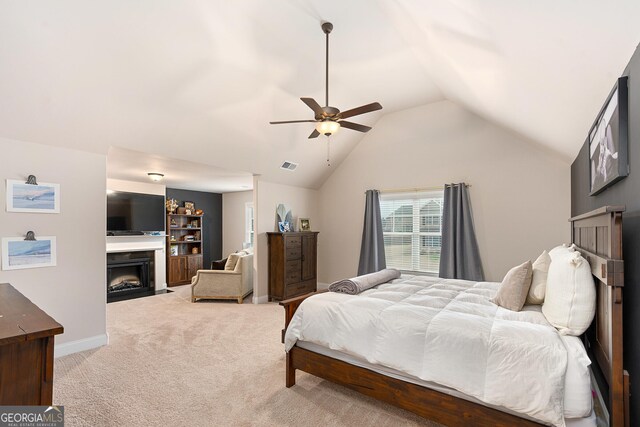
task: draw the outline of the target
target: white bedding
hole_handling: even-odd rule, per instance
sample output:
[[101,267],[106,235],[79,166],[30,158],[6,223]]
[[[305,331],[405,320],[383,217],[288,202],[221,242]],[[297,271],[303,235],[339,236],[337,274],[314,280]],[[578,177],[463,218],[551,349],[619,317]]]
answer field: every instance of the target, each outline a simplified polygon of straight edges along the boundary
[[564,426],[563,405],[565,374],[567,366],[567,349],[556,329],[549,324],[539,310],[528,306],[521,312],[513,312],[497,306],[489,301],[497,291],[499,283],[447,280],[422,276],[405,276],[357,295],[347,295],[328,292],[310,297],[301,304],[286,331],[285,344],[287,352],[300,339],[358,357],[370,363],[382,365],[426,381],[434,382],[460,391],[490,405],[501,406],[552,425]]

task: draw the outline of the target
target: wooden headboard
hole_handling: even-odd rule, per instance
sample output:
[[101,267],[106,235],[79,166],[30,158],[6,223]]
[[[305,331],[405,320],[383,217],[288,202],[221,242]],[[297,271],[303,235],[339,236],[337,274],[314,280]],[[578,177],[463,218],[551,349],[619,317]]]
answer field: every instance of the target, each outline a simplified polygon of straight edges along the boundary
[[611,426],[629,426],[629,377],[623,366],[623,301],[624,267],[622,248],[622,216],[625,206],[606,206],[593,211],[570,219],[572,226],[572,241],[590,264],[597,290],[596,316],[592,326],[586,335],[587,346],[595,357],[597,366],[606,383],[607,392],[606,401]]

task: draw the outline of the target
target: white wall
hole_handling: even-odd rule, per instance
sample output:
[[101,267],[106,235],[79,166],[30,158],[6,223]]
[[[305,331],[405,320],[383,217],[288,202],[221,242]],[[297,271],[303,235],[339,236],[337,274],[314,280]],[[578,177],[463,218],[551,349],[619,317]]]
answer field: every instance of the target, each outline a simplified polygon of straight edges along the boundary
[[500,282],[509,268],[528,259],[534,260],[541,251],[569,239],[570,193],[570,165],[515,134],[485,120],[449,101],[442,101],[384,116],[321,187],[320,194],[322,211],[323,243],[319,256],[319,280],[325,283],[357,274],[364,210],[364,191],[368,189],[386,189],[428,187],[463,181],[472,184],[470,191],[477,235],[486,278]]
[[[281,203],[286,205],[291,210],[294,224],[297,223],[297,217],[310,218],[312,226],[314,231],[321,231],[313,222],[320,216],[318,208],[319,194],[317,190],[272,183],[259,180],[259,178],[254,178],[254,207],[256,240],[254,262],[254,290],[253,299],[254,303],[260,303],[267,302],[268,296],[268,242],[266,232],[277,231],[276,212],[277,205]],[[318,247],[322,246],[323,238],[322,233],[320,233]]]
[[245,241],[245,211],[246,203],[253,203],[253,191],[243,191],[239,192],[223,193],[222,198],[223,213],[222,220],[222,226],[223,230],[222,237],[222,254],[223,258],[231,253],[242,249]]
[[[63,325],[65,333],[56,337],[56,356],[95,347],[106,344],[106,270],[105,247],[106,212],[106,156],[0,138],[0,178],[3,182],[0,186],[0,237],[21,237],[29,230],[33,230],[37,236],[50,235],[57,237],[57,266],[53,267],[22,270],[0,271],[0,282],[11,284],[56,320]],[[25,180],[29,174],[35,175],[40,182],[60,183],[61,190],[61,214],[12,213],[6,212],[5,179]]]

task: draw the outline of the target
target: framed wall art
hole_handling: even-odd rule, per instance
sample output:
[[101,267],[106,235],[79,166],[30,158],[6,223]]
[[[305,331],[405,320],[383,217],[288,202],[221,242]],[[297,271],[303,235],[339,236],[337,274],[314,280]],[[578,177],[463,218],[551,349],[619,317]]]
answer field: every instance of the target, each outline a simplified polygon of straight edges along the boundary
[[310,219],[308,218],[298,218],[298,231],[309,231],[311,230],[310,223]]
[[594,196],[625,177],[629,174],[628,155],[628,96],[627,77],[621,77],[607,99],[589,133],[590,196]]
[[11,270],[35,268],[56,266],[57,262],[56,255],[56,237],[52,236],[38,237],[38,240],[26,240],[22,237],[10,238],[2,238],[2,270]]
[[44,213],[60,213],[60,185],[50,183],[28,184],[23,181],[6,179],[6,208],[7,212]]

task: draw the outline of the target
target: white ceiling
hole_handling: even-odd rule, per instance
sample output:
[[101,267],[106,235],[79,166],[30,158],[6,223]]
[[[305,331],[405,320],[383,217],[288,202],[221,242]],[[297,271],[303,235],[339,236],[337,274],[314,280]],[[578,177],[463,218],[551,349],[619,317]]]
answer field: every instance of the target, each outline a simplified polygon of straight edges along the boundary
[[160,183],[171,188],[220,193],[239,191],[247,191],[253,189],[253,175],[246,173],[231,171],[221,168],[194,162],[167,158],[157,155],[152,155],[131,150],[113,147],[108,151],[107,162],[107,177],[115,179],[151,183],[148,173],[162,173],[164,177]]
[[[362,138],[362,134],[344,129],[332,138],[332,168],[326,167],[326,139],[307,140],[313,124],[269,125],[270,120],[308,119],[313,113],[297,98],[310,95],[322,103],[324,79],[324,38],[319,22],[327,19],[335,24],[331,37],[330,104],[343,110],[378,100],[385,109],[352,120],[372,126],[382,114],[448,98],[486,118],[510,128],[570,161],[575,156],[595,115],[640,41],[640,3],[636,0],[601,1],[425,0],[305,0],[183,1],[68,0],[28,2],[0,1],[0,136],[107,154],[110,147],[147,153],[156,159],[174,159],[251,174],[259,174],[270,181],[317,188]],[[278,169],[284,159],[301,164],[294,173]],[[131,159],[116,156],[129,169]],[[110,177],[114,169],[110,155]]]

